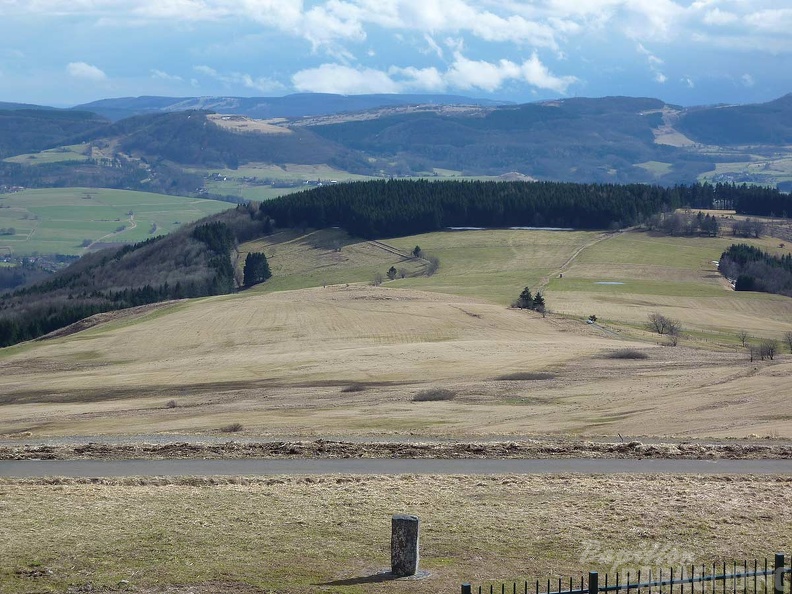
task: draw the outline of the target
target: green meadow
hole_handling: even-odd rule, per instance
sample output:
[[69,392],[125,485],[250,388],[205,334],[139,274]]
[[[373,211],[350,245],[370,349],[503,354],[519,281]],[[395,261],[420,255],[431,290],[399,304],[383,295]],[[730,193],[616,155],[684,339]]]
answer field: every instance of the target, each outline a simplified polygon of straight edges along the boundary
[[[472,297],[508,307],[525,287],[544,293],[551,312],[582,320],[593,314],[604,323],[631,333],[644,327],[649,313],[660,312],[680,320],[690,335],[697,331],[717,335],[718,342],[732,343],[738,331],[745,330],[756,336],[778,337],[783,331],[792,330],[792,299],[778,295],[734,291],[718,271],[716,263],[722,252],[735,241],[747,241],[777,255],[791,252],[772,237],[757,239],[667,237],[640,231],[609,233],[575,231],[495,230],[445,231],[370,242],[352,238],[337,228],[306,233],[282,232],[242,247],[241,251],[262,251],[267,255],[274,276],[254,291],[269,292],[340,283],[371,283],[378,274],[388,287],[429,291]],[[425,276],[428,261],[409,257],[417,245],[425,256],[440,259],[436,274]],[[388,281],[386,274],[391,265],[407,277]]]
[[[24,255],[47,254],[81,255],[89,245],[96,243],[129,243],[141,241],[153,236],[167,233],[182,225],[229,208],[230,204],[210,200],[122,190],[83,188],[65,188],[61,189],[38,189],[9,194],[0,194],[0,229],[6,229],[6,234],[0,235],[0,254]],[[7,232],[13,228],[13,235]]]

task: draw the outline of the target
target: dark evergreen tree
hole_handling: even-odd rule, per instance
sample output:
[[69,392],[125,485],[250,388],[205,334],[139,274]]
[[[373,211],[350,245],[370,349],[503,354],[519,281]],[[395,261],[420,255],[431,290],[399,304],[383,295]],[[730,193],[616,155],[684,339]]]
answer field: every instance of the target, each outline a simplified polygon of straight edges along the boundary
[[534,297],[533,297],[529,287],[525,287],[518,298],[516,305],[518,308],[525,309],[532,309],[534,301]]
[[265,254],[258,252],[252,252],[247,255],[244,266],[244,285],[248,287],[262,282],[270,278],[271,274],[270,268]]

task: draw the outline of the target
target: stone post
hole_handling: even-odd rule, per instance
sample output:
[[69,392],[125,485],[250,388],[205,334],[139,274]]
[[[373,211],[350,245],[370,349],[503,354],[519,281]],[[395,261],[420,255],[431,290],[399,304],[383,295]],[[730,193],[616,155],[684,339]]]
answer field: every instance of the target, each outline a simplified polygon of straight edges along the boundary
[[398,514],[392,516],[391,561],[391,572],[394,577],[402,577],[415,575],[418,569],[419,553],[419,517],[412,515],[404,515]]

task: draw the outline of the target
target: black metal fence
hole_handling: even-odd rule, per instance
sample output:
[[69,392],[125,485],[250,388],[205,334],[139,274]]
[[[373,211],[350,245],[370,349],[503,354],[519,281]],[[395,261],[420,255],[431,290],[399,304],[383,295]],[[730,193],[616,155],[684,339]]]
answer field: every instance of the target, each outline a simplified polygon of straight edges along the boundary
[[785,587],[785,575],[792,573],[792,568],[785,565],[784,554],[776,554],[771,565],[766,558],[762,563],[757,560],[707,565],[690,565],[658,571],[654,576],[652,571],[617,573],[613,577],[595,572],[589,572],[587,581],[581,576],[578,586],[571,577],[566,581],[561,579],[549,580],[545,583],[523,581],[479,586],[475,589],[467,583],[461,585],[461,594],[595,594],[603,593],[654,594],[792,594],[792,588]]

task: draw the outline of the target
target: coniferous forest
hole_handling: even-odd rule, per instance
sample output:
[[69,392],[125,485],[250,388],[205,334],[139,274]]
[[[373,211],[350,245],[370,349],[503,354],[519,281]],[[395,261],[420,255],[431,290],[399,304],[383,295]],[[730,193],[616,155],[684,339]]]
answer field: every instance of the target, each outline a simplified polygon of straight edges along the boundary
[[729,247],[721,256],[719,262],[719,270],[725,277],[735,280],[735,290],[742,291],[756,291],[780,294],[792,297],[792,256],[788,255],[776,257],[758,248],[745,244],[737,244]]
[[369,239],[400,236],[429,232],[451,227],[500,227],[521,226],[590,229],[620,228],[642,223],[655,213],[680,207],[709,208],[718,205],[740,203],[746,211],[752,211],[751,203],[757,202],[757,209],[764,210],[772,199],[774,207],[785,206],[787,212],[792,212],[792,197],[764,188],[720,184],[665,187],[644,185],[580,184],[557,182],[511,182],[453,181],[435,182],[427,181],[385,180],[331,185],[261,203],[262,212],[276,221],[279,227],[323,228],[329,226],[340,226],[353,235]]

